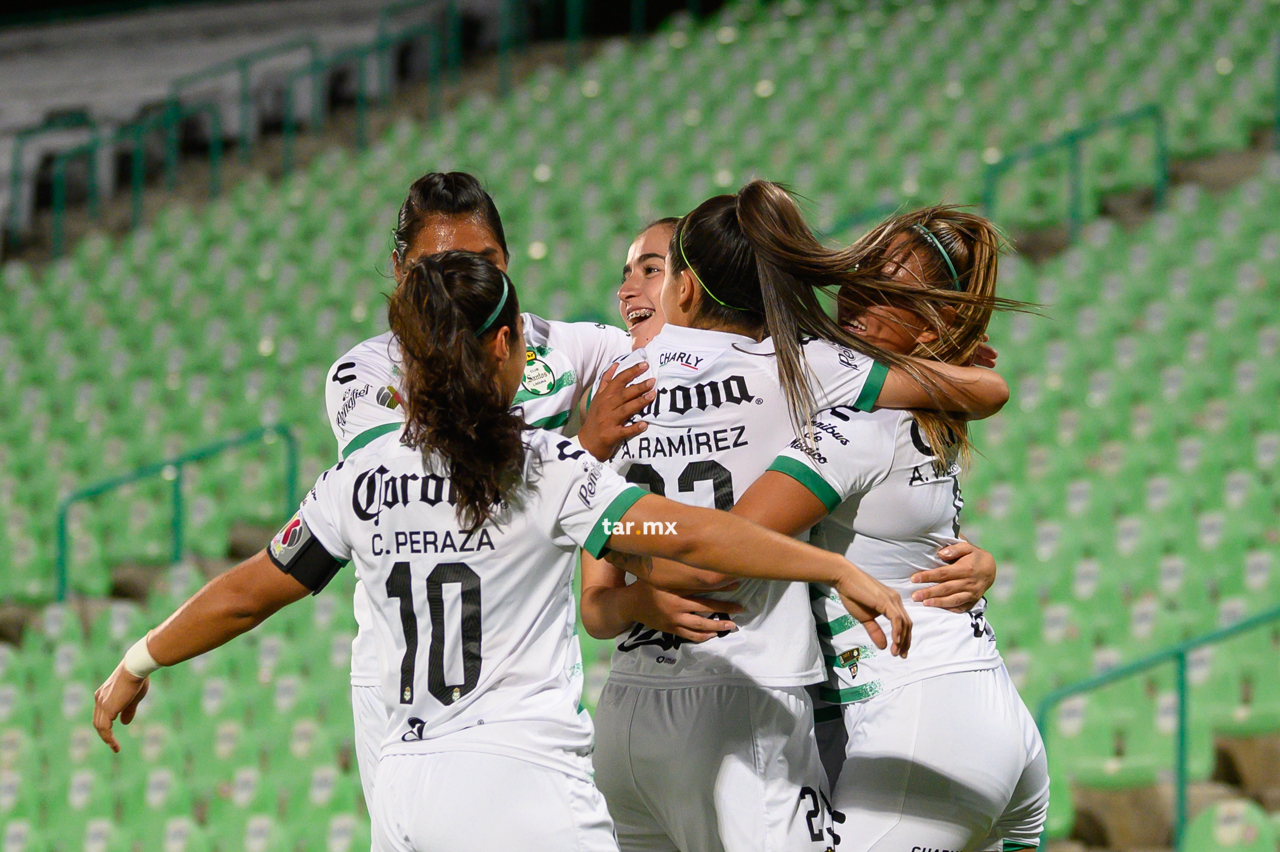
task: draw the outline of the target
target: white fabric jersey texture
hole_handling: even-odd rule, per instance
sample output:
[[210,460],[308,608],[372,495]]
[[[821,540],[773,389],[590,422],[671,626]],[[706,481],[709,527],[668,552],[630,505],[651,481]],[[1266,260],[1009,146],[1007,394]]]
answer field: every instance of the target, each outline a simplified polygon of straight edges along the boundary
[[[550,321],[528,313],[523,314],[527,359],[524,380],[515,400],[529,424],[559,432],[570,424],[582,391],[593,386],[608,365],[631,349],[630,336],[621,329],[594,323],[570,323]],[[343,459],[380,435],[398,429],[405,419],[398,393],[400,382],[400,348],[393,334],[389,331],[360,343],[337,360],[327,372],[325,386],[326,412]],[[381,666],[376,656],[376,645],[369,631],[369,608],[366,593],[357,585],[354,602],[357,633],[352,646],[351,684],[361,686],[377,686]]]
[[339,561],[352,560],[369,597],[376,640],[385,650],[381,686],[389,717],[381,755],[468,751],[504,755],[589,779],[592,723],[580,706],[582,675],[572,581],[579,546],[599,555],[608,540],[601,521],[615,521],[645,494],[587,455],[575,442],[538,429],[528,434],[524,484],[500,510],[498,518],[470,534],[460,530],[450,484],[438,461],[426,468],[419,451],[400,445],[397,435],[385,435],[323,474],[303,502],[298,515],[326,551]]
[[[772,341],[757,342],[746,336],[667,324],[649,344],[620,360],[623,368],[645,360],[656,382],[656,398],[639,416],[650,424],[645,433],[626,441],[611,462],[628,480],[683,503],[728,510],[795,435],[778,375]],[[744,580],[735,592],[710,595],[742,604],[744,610],[732,618],[739,630],[697,645],[638,625],[617,640],[609,679],[619,682],[686,687],[701,683],[742,683],[776,687],[802,686],[821,679],[823,671],[805,584]],[[813,339],[803,346],[812,374],[813,390],[821,406],[844,404],[872,408],[886,374],[885,368],[858,352]]]
[[815,494],[832,513],[811,532],[812,544],[840,554],[902,596],[913,622],[911,652],[904,661],[876,648],[860,623],[848,615],[836,594],[826,586],[810,586],[814,613],[828,671],[828,681],[818,694],[831,703],[854,702],[933,675],[994,668],[1002,664],[993,632],[985,619],[985,600],[968,613],[959,614],[911,601],[911,593],[922,587],[909,582],[913,573],[942,565],[936,550],[959,540],[961,500],[958,465],[942,473],[935,470],[933,454],[910,412],[883,410],[869,412],[834,406],[813,418],[815,442],[808,448],[794,440],[769,467],[792,477]]

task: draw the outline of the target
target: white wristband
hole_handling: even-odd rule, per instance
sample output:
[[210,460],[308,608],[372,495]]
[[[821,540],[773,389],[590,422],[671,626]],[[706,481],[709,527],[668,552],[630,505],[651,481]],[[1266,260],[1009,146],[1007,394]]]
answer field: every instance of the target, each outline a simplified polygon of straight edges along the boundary
[[147,646],[147,636],[140,638],[126,653],[123,660],[123,666],[129,673],[138,678],[145,678],[162,667],[152,656]]

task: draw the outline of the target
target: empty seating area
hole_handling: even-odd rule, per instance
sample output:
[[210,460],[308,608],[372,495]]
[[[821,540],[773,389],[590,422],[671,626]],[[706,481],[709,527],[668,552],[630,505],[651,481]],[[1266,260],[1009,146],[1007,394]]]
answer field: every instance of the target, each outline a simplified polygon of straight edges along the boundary
[[180,566],[172,570],[145,610],[125,601],[96,607],[85,625],[83,608],[53,605],[43,610],[18,653],[0,645],[0,849],[30,852],[143,849],[188,852],[292,852],[297,849],[351,852],[369,849],[369,826],[351,750],[350,643],[354,630],[349,603],[354,579],[340,578],[335,593],[299,603],[250,636],[192,664],[159,673],[133,725],[117,727],[124,759],[117,758],[101,742],[91,724],[93,692],[133,637],[164,617],[202,582],[190,567]]

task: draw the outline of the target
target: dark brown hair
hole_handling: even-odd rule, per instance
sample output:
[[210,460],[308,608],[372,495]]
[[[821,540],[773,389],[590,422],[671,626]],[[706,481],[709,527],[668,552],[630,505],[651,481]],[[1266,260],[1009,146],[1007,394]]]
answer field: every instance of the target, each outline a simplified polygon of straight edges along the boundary
[[[459,519],[465,531],[473,531],[492,518],[495,507],[519,481],[524,461],[523,420],[512,411],[497,380],[497,366],[481,344],[505,325],[515,337],[519,307],[510,279],[488,260],[470,252],[450,251],[419,260],[406,271],[402,282],[389,300],[389,323],[403,351],[402,395],[407,419],[402,442],[420,450],[428,467],[433,454],[439,454],[446,464]],[[496,309],[497,314],[486,328],[482,328]]]
[[400,209],[393,235],[397,263],[402,262],[410,245],[430,216],[442,216],[462,219],[476,218],[483,222],[501,248],[505,258],[510,260],[502,222],[495,203],[476,177],[466,172],[432,173],[425,174],[413,183]]
[[[707,327],[732,327],[759,338],[771,335],[777,355],[779,377],[797,433],[806,434],[806,424],[816,404],[802,347],[805,337],[819,337],[861,352],[890,367],[901,368],[936,393],[938,378],[908,358],[880,348],[842,328],[825,310],[819,295],[834,297],[846,287],[882,299],[904,295],[913,288],[892,278],[880,243],[859,243],[843,248],[828,248],[815,236],[789,192],[778,184],[755,179],[734,195],[712,197],[678,222],[669,249],[672,276],[691,267],[703,293],[696,318]],[[958,302],[976,301],[978,297],[953,292],[946,298]]]

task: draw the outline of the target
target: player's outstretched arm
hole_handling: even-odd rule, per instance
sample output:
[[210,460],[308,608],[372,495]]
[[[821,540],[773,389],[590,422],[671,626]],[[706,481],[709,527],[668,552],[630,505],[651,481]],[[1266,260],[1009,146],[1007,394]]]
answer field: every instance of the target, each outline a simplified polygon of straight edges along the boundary
[[656,495],[646,495],[631,506],[608,541],[610,547],[624,552],[674,560],[691,566],[733,576],[785,581],[822,582],[836,589],[848,610],[864,625],[873,641],[882,649],[890,645],[874,618],[883,614],[892,626],[892,654],[906,656],[910,643],[911,622],[899,596],[839,555],[818,549],[725,512],[684,505]]
[[1006,381],[990,368],[976,366],[960,366],[922,359],[913,359],[921,370],[930,372],[935,378],[938,387],[932,389],[904,370],[894,368],[889,370],[876,401],[878,408],[944,410],[966,415],[969,419],[980,420],[997,414],[1009,399],[1009,389]]
[[161,624],[131,648],[112,674],[95,693],[94,725],[102,739],[118,753],[119,745],[112,732],[112,724],[118,716],[125,725],[131,723],[138,704],[145,696],[149,684],[148,675],[157,668],[175,664],[208,652],[255,627],[278,610],[307,596],[311,592],[292,576],[281,571],[263,550],[208,583]]

